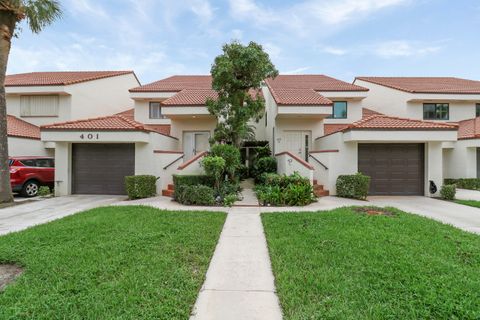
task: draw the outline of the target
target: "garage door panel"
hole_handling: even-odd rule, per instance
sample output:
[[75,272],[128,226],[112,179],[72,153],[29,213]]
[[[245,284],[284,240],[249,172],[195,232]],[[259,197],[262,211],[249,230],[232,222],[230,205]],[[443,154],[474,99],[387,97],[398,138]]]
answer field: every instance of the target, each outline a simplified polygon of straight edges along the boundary
[[134,144],[73,144],[72,149],[72,192],[79,194],[125,194],[124,177],[130,175],[134,175],[135,157],[135,148]]
[[370,195],[424,195],[424,148],[423,144],[359,144],[358,155],[358,165],[359,171],[371,177]]

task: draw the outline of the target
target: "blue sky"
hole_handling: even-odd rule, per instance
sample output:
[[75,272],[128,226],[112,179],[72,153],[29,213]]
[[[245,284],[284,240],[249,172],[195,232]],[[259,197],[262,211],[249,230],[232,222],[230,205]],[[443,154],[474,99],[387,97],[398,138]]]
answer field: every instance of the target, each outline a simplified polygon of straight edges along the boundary
[[61,0],[64,17],[39,35],[34,35],[23,25],[20,37],[14,40],[8,68],[9,73],[37,71],[130,69],[136,72],[143,84],[175,74],[207,74],[215,56],[220,53],[222,44],[236,38],[245,43],[252,40],[262,44],[281,73],[303,74],[321,73],[351,82],[355,76],[363,75],[420,76],[457,76],[480,80],[480,0],[300,0],[296,1],[276,0]]

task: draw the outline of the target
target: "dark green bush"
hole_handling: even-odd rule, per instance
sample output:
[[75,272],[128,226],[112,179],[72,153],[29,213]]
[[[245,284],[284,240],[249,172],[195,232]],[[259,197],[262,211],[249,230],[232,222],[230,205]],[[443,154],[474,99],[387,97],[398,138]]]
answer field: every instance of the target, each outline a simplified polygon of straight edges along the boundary
[[43,197],[48,196],[52,194],[52,190],[47,186],[40,186],[37,194],[38,196]]
[[480,179],[478,178],[462,178],[460,179],[445,179],[444,182],[445,185],[450,185],[454,184],[458,187],[457,188],[473,190],[480,190]]
[[370,177],[362,174],[363,173],[358,173],[353,175],[340,175],[337,179],[336,184],[336,188],[337,196],[341,197],[359,199],[363,200],[367,198],[369,190],[370,182]]
[[125,185],[127,194],[129,199],[138,199],[152,197],[156,195],[156,185],[157,177],[150,175],[138,175],[134,176],[125,176]]
[[292,206],[304,206],[316,200],[313,192],[313,188],[309,180],[301,176],[297,172],[289,176],[272,173],[263,173],[260,177],[261,184],[258,184],[255,188],[256,193],[259,200],[262,204],[267,205],[281,206],[285,205]]
[[441,187],[440,194],[442,199],[447,200],[453,200],[455,199],[456,191],[456,186],[455,184],[451,184],[449,185],[444,185]]
[[257,181],[258,177],[264,173],[276,173],[277,171],[277,161],[275,157],[262,157],[257,160],[254,164],[252,172],[255,178],[257,184],[258,183]]
[[215,193],[213,188],[208,186],[202,185],[180,185],[175,191],[175,200],[181,204],[190,205],[215,205]]
[[213,178],[206,175],[173,175],[173,180],[175,187],[176,188],[182,185],[196,185],[200,184],[208,186],[213,187],[214,183],[214,179]]

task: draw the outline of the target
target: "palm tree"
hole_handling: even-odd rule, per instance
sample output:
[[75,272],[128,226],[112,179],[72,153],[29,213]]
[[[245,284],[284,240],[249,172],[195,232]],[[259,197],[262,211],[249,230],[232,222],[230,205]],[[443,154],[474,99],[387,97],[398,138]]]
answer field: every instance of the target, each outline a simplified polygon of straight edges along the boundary
[[10,184],[10,176],[8,164],[8,149],[5,90],[5,78],[9,54],[11,47],[11,39],[16,36],[17,26],[20,21],[26,20],[32,32],[38,33],[45,27],[61,16],[61,10],[59,2],[55,0],[0,0],[0,203],[4,203],[13,202]]

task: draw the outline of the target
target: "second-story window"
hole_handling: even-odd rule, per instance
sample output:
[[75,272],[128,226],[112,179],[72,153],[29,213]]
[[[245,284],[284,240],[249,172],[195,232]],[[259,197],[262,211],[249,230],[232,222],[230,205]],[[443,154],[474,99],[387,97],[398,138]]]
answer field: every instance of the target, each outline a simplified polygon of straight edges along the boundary
[[424,103],[423,108],[423,116],[424,120],[449,120],[449,104],[447,103]]
[[59,114],[59,96],[53,95],[34,95],[30,96],[20,96],[20,115],[23,117],[57,117]]
[[476,106],[476,117],[480,117],[480,103],[477,103]]
[[162,114],[162,110],[160,102],[150,102],[149,107],[149,118],[152,119],[163,119],[164,117]]
[[333,104],[333,108],[332,115],[328,118],[337,119],[346,119],[347,117],[347,102],[343,101],[335,101]]

